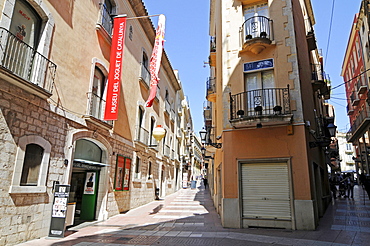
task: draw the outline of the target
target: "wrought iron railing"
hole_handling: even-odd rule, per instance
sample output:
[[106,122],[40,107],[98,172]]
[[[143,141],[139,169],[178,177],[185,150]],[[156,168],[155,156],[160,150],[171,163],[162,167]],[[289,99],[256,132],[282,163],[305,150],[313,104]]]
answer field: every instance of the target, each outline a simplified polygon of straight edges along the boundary
[[175,151],[173,148],[171,151],[171,160],[174,160],[175,158]]
[[359,99],[357,93],[353,92],[352,92],[350,96],[351,102],[353,106],[355,106],[359,104]]
[[139,127],[138,129],[137,127],[137,136],[136,141],[143,143],[143,144],[148,145],[149,136],[149,132],[145,129],[143,127]]
[[113,126],[113,121],[108,121],[104,120],[104,114],[106,103],[106,102],[104,99],[92,92],[88,92],[90,93],[87,93],[89,102],[89,108],[88,113],[89,111],[89,116],[91,116],[104,122],[112,126]]
[[169,116],[171,111],[171,106],[169,102],[166,100],[165,101],[165,112],[168,113]]
[[349,105],[346,106],[347,112],[347,114],[353,114],[354,109],[353,109],[352,105],[347,104]]
[[242,40],[245,42],[255,38],[265,38],[271,40],[273,40],[272,24],[272,20],[264,16],[254,16],[249,18],[242,24],[241,30]]
[[320,80],[324,81],[326,78],[325,71],[324,73],[322,64],[311,64],[311,80],[319,81]]
[[147,67],[143,64],[141,64],[141,73],[140,77],[149,87],[150,85],[150,80],[151,78],[150,73]]
[[18,76],[44,89],[51,94],[56,71],[56,65],[34,49],[34,48],[22,41],[14,35],[4,28],[0,28],[0,66],[1,66]]
[[207,96],[216,92],[216,78],[214,77],[209,77],[206,84],[206,96]]
[[353,122],[352,122],[350,130],[347,132],[351,134],[350,135],[354,134],[361,125],[365,119],[366,119],[370,118],[369,116],[369,112],[367,110],[363,110],[361,111],[360,111],[355,121]]
[[170,146],[166,145],[165,146],[164,151],[164,155],[168,157],[170,157],[171,149],[170,151]]
[[113,24],[113,17],[112,19],[111,14],[105,6],[105,5],[101,3],[100,6],[101,20],[101,24],[110,36],[111,34],[112,36]]
[[261,116],[286,115],[291,114],[290,101],[289,88],[274,88],[270,89],[263,89],[247,91],[233,95],[230,94],[230,120],[241,118]]

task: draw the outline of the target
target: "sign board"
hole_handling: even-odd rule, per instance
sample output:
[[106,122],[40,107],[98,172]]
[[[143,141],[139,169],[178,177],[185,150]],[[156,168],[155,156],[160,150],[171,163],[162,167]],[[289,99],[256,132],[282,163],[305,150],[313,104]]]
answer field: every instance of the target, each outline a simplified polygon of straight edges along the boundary
[[65,221],[67,213],[67,208],[70,189],[70,185],[62,185],[56,184],[55,186],[53,203],[52,206],[51,220],[49,232],[49,237],[64,237],[65,227]]
[[270,59],[267,59],[253,62],[245,63],[243,65],[243,71],[246,72],[250,72],[258,70],[262,70],[269,69],[274,67],[274,61],[271,57]]
[[87,172],[86,175],[84,190],[84,193],[82,194],[94,194],[95,186],[96,181],[95,183],[96,172]]

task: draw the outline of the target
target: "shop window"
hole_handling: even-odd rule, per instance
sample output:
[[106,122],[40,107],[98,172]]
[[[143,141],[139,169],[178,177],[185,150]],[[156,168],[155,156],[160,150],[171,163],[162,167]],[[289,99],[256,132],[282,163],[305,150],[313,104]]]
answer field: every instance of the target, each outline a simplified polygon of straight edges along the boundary
[[130,158],[119,155],[117,155],[116,167],[115,178],[115,184],[114,182],[115,191],[127,191],[129,190],[130,180],[131,160]]
[[46,192],[46,187],[47,169],[49,161],[50,155],[51,147],[50,143],[41,137],[33,135],[21,137],[19,140],[15,166],[13,175],[12,184],[10,188],[9,193],[42,193]]

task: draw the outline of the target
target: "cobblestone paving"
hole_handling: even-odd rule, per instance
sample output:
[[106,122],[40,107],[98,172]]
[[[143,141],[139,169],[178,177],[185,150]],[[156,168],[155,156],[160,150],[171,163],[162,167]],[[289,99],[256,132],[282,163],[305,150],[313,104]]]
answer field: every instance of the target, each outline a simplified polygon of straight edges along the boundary
[[370,245],[370,201],[363,194],[361,187],[355,187],[355,199],[339,198],[332,203],[323,218],[321,218],[320,224],[316,231],[297,231],[277,229],[228,229],[221,226],[220,220],[214,208],[208,191],[201,187],[196,189],[183,189],[176,193],[167,197],[163,200],[153,202],[140,208],[134,209],[125,214],[116,216],[106,221],[72,228],[67,231],[68,236],[62,239],[41,239],[28,242],[20,245],[58,245],[98,246],[103,245],[107,246],[130,245],[134,246],[149,245],[214,245],[218,246],[225,245],[237,246],[241,245],[252,246],[279,245],[310,246],[342,246],[346,245],[359,246]]

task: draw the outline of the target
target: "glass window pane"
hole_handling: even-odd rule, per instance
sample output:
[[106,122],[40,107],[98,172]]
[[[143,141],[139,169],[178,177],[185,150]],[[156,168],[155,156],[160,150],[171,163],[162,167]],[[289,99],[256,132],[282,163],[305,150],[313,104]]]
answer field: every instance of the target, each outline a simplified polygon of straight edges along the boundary
[[20,185],[27,186],[25,185],[33,186],[37,186],[39,176],[40,168],[43,156],[44,150],[43,148],[36,144],[28,144],[26,148],[22,172]]
[[275,88],[274,78],[273,74],[273,70],[268,70],[270,71],[263,71],[262,74],[262,81],[263,87],[264,89],[271,88]]
[[10,32],[14,34],[18,38],[32,47],[36,47],[38,41],[41,22],[41,18],[37,14],[28,4],[23,1],[16,1],[10,27]]

